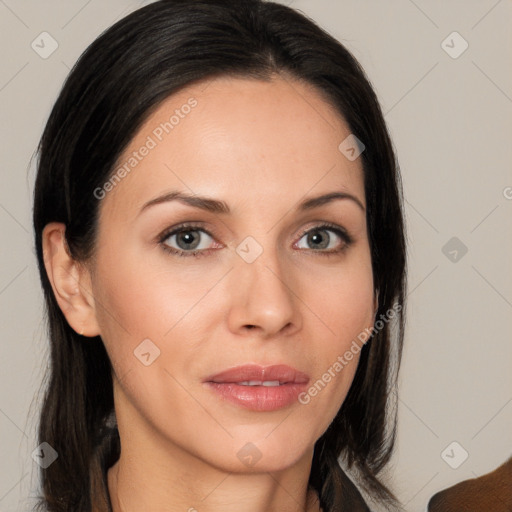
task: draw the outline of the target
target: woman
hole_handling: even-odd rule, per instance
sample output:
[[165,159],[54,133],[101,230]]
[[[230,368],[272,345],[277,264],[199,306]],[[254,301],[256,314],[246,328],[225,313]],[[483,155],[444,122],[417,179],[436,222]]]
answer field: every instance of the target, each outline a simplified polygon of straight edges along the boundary
[[52,367],[41,415],[39,437],[59,455],[42,473],[41,511],[230,511],[366,510],[381,505],[391,510],[399,504],[379,476],[391,456],[395,434],[394,392],[403,339],[406,261],[400,178],[388,133],[376,96],[362,69],[345,48],[306,17],[283,5],[257,0],[167,0],[153,3],[131,14],[103,33],[83,54],[69,76],[52,111],[41,140],[34,204],[34,227],[39,268],[47,305]]

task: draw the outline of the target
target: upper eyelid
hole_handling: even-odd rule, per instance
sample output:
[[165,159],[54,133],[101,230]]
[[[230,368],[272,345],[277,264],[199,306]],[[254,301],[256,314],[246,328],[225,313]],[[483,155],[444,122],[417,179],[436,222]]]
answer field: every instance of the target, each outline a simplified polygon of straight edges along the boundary
[[162,241],[173,235],[178,233],[182,231],[188,231],[186,230],[195,231],[202,231],[213,238],[217,237],[214,230],[210,230],[198,224],[198,225],[192,222],[188,222],[169,228],[168,228],[161,232],[158,236],[158,240]]

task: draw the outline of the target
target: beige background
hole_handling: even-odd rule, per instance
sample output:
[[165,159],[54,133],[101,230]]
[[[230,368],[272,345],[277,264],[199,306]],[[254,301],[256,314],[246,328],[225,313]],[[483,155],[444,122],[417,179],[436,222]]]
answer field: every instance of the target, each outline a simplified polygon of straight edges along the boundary
[[[392,468],[397,493],[410,511],[424,511],[428,497],[439,489],[492,470],[512,453],[512,269],[512,61],[511,0],[479,0],[391,0],[384,2],[365,0],[282,0],[303,11],[347,45],[366,70],[379,95],[399,157],[404,181],[409,244],[409,311],[401,382],[399,440]],[[40,383],[47,364],[42,305],[31,234],[31,199],[35,163],[30,160],[52,105],[71,66],[90,42],[122,15],[147,2],[120,0],[47,0],[43,3],[25,0],[0,0],[0,106],[1,110],[0,265],[0,512],[30,510],[30,497],[37,486],[37,467],[30,455],[36,446],[34,432]],[[58,42],[57,50],[44,60],[30,46],[44,30]],[[453,59],[441,44],[455,30],[463,37],[450,36],[444,46],[454,56],[467,40],[468,50]],[[442,249],[453,236],[455,245]],[[463,463],[463,449],[470,455]],[[469,250],[462,256],[461,243]]]

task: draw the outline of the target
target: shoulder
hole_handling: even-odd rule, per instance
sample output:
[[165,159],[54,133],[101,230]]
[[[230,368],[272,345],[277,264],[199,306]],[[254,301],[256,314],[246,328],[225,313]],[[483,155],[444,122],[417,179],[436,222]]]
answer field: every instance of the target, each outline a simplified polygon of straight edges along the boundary
[[427,512],[462,512],[466,511],[477,512],[509,512],[512,508],[512,457],[509,460],[495,470],[480,477],[465,480],[434,495],[429,501]]

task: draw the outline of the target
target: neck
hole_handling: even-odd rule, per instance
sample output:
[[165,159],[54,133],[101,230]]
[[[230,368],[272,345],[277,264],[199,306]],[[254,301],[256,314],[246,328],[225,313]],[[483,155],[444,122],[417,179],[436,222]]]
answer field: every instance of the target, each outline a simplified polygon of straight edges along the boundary
[[121,452],[119,460],[107,471],[108,489],[113,512],[131,512],[145,510],[164,512],[240,512],[319,512],[319,504],[316,492],[307,489],[313,454],[313,448],[304,453],[296,462],[277,471],[235,471],[215,465],[215,461],[207,460],[199,454],[178,445],[162,435],[135,415],[129,417],[129,422],[120,415],[118,425],[121,442]]
[[108,486],[113,512],[131,512],[141,510],[157,510],[163,512],[231,512],[243,510],[247,512],[319,512],[320,508],[317,493],[311,489],[307,490],[307,480],[294,481],[284,472],[245,475],[229,473],[224,474],[218,470],[195,475],[185,471],[181,473],[153,471],[146,464],[138,464],[134,458],[131,464],[126,461],[126,457],[121,456],[117,463],[108,470]]

